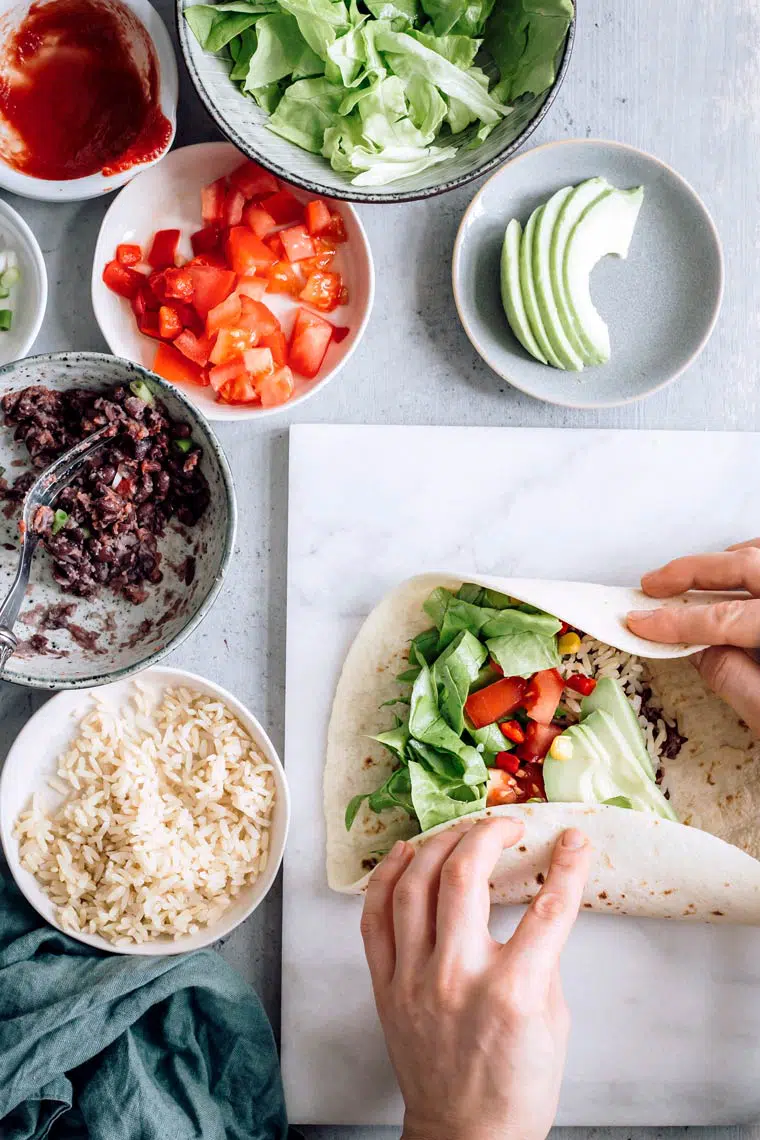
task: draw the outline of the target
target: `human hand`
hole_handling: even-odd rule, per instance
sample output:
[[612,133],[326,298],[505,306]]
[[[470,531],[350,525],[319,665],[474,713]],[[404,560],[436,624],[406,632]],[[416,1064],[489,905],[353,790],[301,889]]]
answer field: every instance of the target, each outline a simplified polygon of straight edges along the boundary
[[642,638],[669,643],[687,642],[710,645],[708,649],[691,658],[708,686],[734,709],[756,735],[760,737],[760,666],[750,653],[760,649],[760,538],[733,546],[724,552],[689,556],[677,559],[643,577],[641,585],[645,593],[656,598],[672,597],[691,589],[718,590],[743,590],[750,595],[713,604],[633,612],[628,615],[629,629]]
[[545,883],[507,944],[501,945],[489,935],[489,877],[504,847],[514,846],[525,830],[519,821],[504,817],[474,823],[466,820],[416,847],[399,841],[370,878],[361,928],[379,1015],[405,1103],[404,1140],[544,1140],[554,1120],[565,1060],[570,1017],[561,992],[559,958],[577,915],[590,864],[591,847],[579,831],[567,831],[557,844]]

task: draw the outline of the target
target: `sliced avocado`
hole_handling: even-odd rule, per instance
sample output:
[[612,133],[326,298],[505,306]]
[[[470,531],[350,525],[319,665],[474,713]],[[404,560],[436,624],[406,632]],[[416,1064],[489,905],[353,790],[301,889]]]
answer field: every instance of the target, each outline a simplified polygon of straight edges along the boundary
[[545,331],[557,356],[566,370],[583,371],[584,357],[575,350],[565,330],[556,300],[551,271],[551,244],[558,216],[567,198],[572,192],[573,187],[565,187],[554,194],[546,203],[539,213],[533,238],[532,255],[533,276],[537,300]]
[[582,328],[577,326],[565,287],[564,276],[564,258],[568,240],[577,222],[587,207],[605,192],[614,188],[605,179],[600,177],[589,179],[573,188],[564,199],[552,233],[550,257],[552,284],[559,314],[567,337],[577,353],[589,364],[599,363],[591,344],[585,336]]
[[602,257],[613,253],[624,259],[627,255],[644,194],[643,186],[625,191],[613,189],[603,194],[586,207],[572,230],[566,246],[563,269],[565,290],[577,329],[582,329],[584,338],[588,340],[599,363],[605,362],[610,357],[610,340],[608,327],[592,302],[590,288],[590,276],[593,269]]
[[655,781],[655,773],[651,758],[645,744],[639,721],[632,705],[624,693],[621,685],[610,677],[599,680],[593,692],[582,700],[581,707],[581,716],[582,720],[597,710],[603,710],[613,719],[619,730],[625,737],[635,756],[650,779]]
[[565,369],[555,352],[545,330],[538,304],[533,276],[533,243],[535,229],[543,207],[539,207],[530,217],[523,233],[520,245],[520,283],[524,305],[530,324],[531,330],[547,362],[560,369]]
[[572,758],[562,761],[556,760],[549,754],[544,761],[543,772],[547,797],[550,802],[571,802],[602,803],[623,796],[634,809],[678,822],[677,817],[669,803],[655,783],[645,773],[623,734],[610,715],[601,709],[588,714],[582,723],[570,727],[562,735],[573,744]]
[[548,363],[532,332],[523,300],[520,282],[520,245],[522,234],[522,227],[516,219],[512,219],[506,228],[501,257],[501,293],[502,303],[510,326],[515,336],[527,352],[542,363]]

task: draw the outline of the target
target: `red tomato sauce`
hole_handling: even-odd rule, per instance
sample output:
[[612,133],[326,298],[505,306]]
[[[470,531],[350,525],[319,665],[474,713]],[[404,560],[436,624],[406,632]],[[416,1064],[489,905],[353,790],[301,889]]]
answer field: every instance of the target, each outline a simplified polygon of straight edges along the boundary
[[101,172],[107,176],[159,156],[171,138],[171,125],[159,107],[159,64],[149,34],[130,10],[112,0],[37,0],[29,9],[22,23],[7,37],[0,62],[0,118],[5,119],[0,155],[16,170],[45,180],[69,180]]

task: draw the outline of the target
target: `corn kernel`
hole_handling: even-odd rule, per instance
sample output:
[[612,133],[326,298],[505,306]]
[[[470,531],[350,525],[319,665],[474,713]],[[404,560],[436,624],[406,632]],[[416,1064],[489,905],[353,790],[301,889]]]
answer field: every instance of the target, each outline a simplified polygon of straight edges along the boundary
[[561,637],[558,642],[558,648],[561,655],[568,655],[577,653],[581,646],[581,638],[574,632],[568,632]]
[[561,761],[566,761],[571,759],[573,754],[573,745],[571,740],[563,736],[557,736],[553,741],[550,748],[549,753],[554,760]]

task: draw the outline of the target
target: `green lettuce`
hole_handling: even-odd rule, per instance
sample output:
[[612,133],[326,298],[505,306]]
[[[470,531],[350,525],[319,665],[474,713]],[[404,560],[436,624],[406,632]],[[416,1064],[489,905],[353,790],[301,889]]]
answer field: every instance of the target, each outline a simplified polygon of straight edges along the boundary
[[527,94],[538,96],[552,86],[556,77],[558,59],[563,48],[574,13],[573,0],[497,0],[485,31],[484,44],[499,69],[500,79],[494,90],[498,98],[512,102]]
[[502,670],[505,676],[520,677],[528,677],[537,672],[560,667],[560,657],[557,646],[556,637],[528,631],[523,631],[488,639],[486,643],[489,654]]
[[485,788],[474,789],[444,778],[420,764],[410,760],[409,771],[411,787],[411,801],[422,830],[426,831],[440,824],[483,809],[486,804]]

